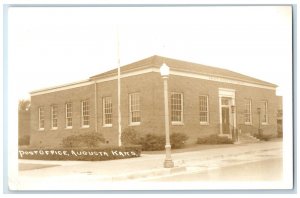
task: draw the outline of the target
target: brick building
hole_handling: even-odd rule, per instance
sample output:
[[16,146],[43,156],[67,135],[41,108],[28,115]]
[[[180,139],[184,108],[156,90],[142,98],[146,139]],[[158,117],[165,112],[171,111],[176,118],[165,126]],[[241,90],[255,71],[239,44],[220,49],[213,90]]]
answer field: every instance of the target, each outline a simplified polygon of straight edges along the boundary
[[[134,63],[121,67],[121,128],[133,127],[139,133],[144,134],[149,133],[164,134],[164,107],[163,80],[159,72],[160,66],[165,62],[170,68],[170,74],[168,82],[169,89],[170,132],[181,132],[189,136],[188,143],[195,143],[198,137],[216,134],[232,138],[232,128],[243,134],[251,134],[256,133],[260,127],[264,134],[277,135],[277,114],[278,108],[276,94],[276,85],[228,70],[157,56],[153,56]],[[38,146],[59,146],[63,138],[67,136],[84,132],[97,132],[102,133],[108,144],[118,144],[118,114],[117,103],[118,99],[117,82],[117,69],[90,77],[84,81],[31,92],[31,144]]]

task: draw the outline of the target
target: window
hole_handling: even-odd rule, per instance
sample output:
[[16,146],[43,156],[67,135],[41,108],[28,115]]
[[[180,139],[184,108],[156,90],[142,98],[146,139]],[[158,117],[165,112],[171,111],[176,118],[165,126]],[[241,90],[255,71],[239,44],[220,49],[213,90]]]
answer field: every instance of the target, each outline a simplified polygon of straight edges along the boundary
[[44,130],[44,123],[45,125],[44,116],[44,107],[39,107],[38,111],[39,115],[39,130]]
[[245,124],[249,124],[248,125],[252,124],[252,109],[251,111],[252,107],[252,103],[251,99],[245,99],[245,115],[244,113],[245,119]]
[[267,124],[268,122],[268,102],[266,101],[262,101],[263,105],[262,104],[261,115],[261,120],[263,124]]
[[175,92],[171,93],[171,118],[172,124],[182,124],[183,122],[183,94],[181,93],[173,93]]
[[133,125],[140,124],[141,120],[140,109],[140,94],[138,93],[131,93],[133,94],[129,94],[129,104],[130,116],[129,114],[130,121],[130,125]]
[[52,105],[51,108],[51,128],[53,129],[57,129],[58,125],[58,109],[57,105]]
[[208,124],[208,96],[199,96],[199,104],[200,110],[199,108],[200,114],[200,124]]
[[112,126],[112,98],[110,97],[104,97],[103,100],[103,125],[106,126]]
[[66,103],[66,128],[72,128],[72,103],[70,102],[68,103]]
[[81,102],[81,106],[82,114],[81,113],[82,119],[81,118],[82,123],[82,127],[89,127],[89,120],[90,116],[89,112],[90,114],[89,109],[89,102],[90,101],[86,100]]

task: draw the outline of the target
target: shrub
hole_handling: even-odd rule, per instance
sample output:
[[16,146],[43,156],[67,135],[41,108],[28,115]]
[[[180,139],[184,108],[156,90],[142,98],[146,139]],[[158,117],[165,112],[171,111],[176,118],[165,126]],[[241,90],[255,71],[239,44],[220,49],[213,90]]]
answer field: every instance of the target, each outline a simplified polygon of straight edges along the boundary
[[89,132],[87,133],[85,133],[77,135],[72,135],[65,138],[63,138],[62,143],[63,148],[94,148],[100,146],[100,144],[105,142],[105,140],[102,135],[101,133]]
[[141,146],[129,146],[127,147],[106,147],[91,149],[93,148],[83,149],[73,148],[59,149],[49,149],[27,148],[19,149],[19,159],[47,160],[66,160],[89,161],[99,161],[130,158],[136,157],[140,157],[141,151]]
[[283,134],[282,123],[280,124],[278,124],[277,129],[277,137],[282,138],[283,136]]
[[170,137],[171,147],[175,149],[180,148],[182,148],[185,142],[188,138],[187,135],[186,135],[182,133],[172,133]]
[[273,137],[271,135],[259,134],[255,133],[257,134],[252,135],[255,137],[260,140],[264,141],[268,141]]
[[[149,134],[145,134],[147,135],[139,139],[138,143],[142,145],[142,150],[145,151],[155,151],[164,150],[165,148],[166,141],[164,133],[163,135]],[[180,148],[182,148],[185,142],[188,138],[185,134],[181,133],[173,133],[170,135],[170,139],[171,147],[175,149]]]
[[163,150],[165,147],[165,136],[163,135],[148,134],[144,137],[140,138],[140,143],[142,146],[142,150],[145,151],[152,151]]
[[121,136],[121,140],[123,145],[138,145],[140,142],[139,138],[137,134],[136,130],[135,130],[131,128],[125,128],[122,132]]
[[19,138],[18,140],[18,144],[19,146],[28,145],[30,144],[30,136],[29,135],[25,135],[25,136]]
[[197,144],[232,144],[233,142],[233,140],[232,140],[227,137],[223,136],[219,136],[215,134],[212,135],[204,137],[201,137],[197,139]]

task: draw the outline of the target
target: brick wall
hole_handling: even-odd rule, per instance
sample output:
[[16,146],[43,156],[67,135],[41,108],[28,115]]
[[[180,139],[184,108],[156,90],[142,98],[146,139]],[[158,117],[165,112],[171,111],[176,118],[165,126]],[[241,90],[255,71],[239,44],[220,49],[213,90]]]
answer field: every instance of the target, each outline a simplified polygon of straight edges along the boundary
[[[77,88],[39,95],[31,97],[31,129],[32,133],[31,137],[30,144],[35,146],[52,147],[60,146],[62,138],[74,134],[78,134],[82,132],[87,132],[95,130],[95,125],[94,118],[95,110],[93,105],[94,103],[94,85],[85,86]],[[81,128],[81,101],[88,99],[90,104],[90,128]],[[73,106],[73,129],[66,129],[65,110],[65,106],[66,102],[72,102]],[[54,104],[58,105],[58,127],[55,131],[51,129],[51,105]],[[44,106],[45,130],[41,131],[38,128],[38,109],[40,106]]]
[[[31,121],[32,131],[32,135],[31,144],[47,147],[59,146],[63,137],[73,134],[77,134],[86,131],[96,131],[103,134],[109,144],[118,144],[118,138],[117,96],[117,80],[102,82],[97,84],[97,102],[95,105],[95,89],[94,85],[87,86],[35,96],[31,97],[32,109],[32,117]],[[169,79],[169,99],[170,97],[170,92],[178,92],[183,93],[183,104],[184,108],[183,125],[170,126],[171,133],[176,132],[186,133],[189,137],[188,143],[195,143],[198,137],[213,134],[218,134],[220,130],[219,99],[218,88],[227,88],[235,90],[237,127],[243,132],[256,131],[258,127],[258,115],[256,110],[261,104],[262,100],[268,100],[268,115],[269,120],[268,125],[261,126],[266,134],[276,134],[276,121],[277,105],[275,91],[271,90],[236,85],[178,76],[171,75]],[[122,128],[133,127],[138,133],[143,134],[149,133],[164,134],[164,116],[163,81],[159,73],[153,72],[129,77],[121,79],[121,98]],[[141,125],[137,126],[129,126],[129,93],[140,92]],[[199,118],[199,95],[208,95],[209,107],[209,125],[200,125]],[[102,98],[108,96],[112,97],[112,104],[113,118],[111,127],[103,127],[103,111]],[[90,102],[90,127],[86,129],[81,128],[80,123],[81,106],[80,101],[88,98]],[[65,103],[69,101],[73,102],[73,129],[65,129]],[[252,101],[252,125],[245,125],[244,120],[244,99],[249,97]],[[57,104],[59,109],[58,118],[58,130],[50,130],[50,108],[51,104]],[[45,106],[45,131],[38,131],[38,106]],[[97,111],[94,110],[97,105]]]

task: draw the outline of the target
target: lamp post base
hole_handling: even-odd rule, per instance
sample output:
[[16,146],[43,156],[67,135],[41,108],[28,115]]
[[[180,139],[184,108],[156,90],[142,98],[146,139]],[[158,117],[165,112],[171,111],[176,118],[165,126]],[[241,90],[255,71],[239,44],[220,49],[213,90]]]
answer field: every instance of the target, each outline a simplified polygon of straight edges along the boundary
[[166,159],[164,162],[164,168],[173,168],[174,167],[174,163],[171,159],[169,160]]

